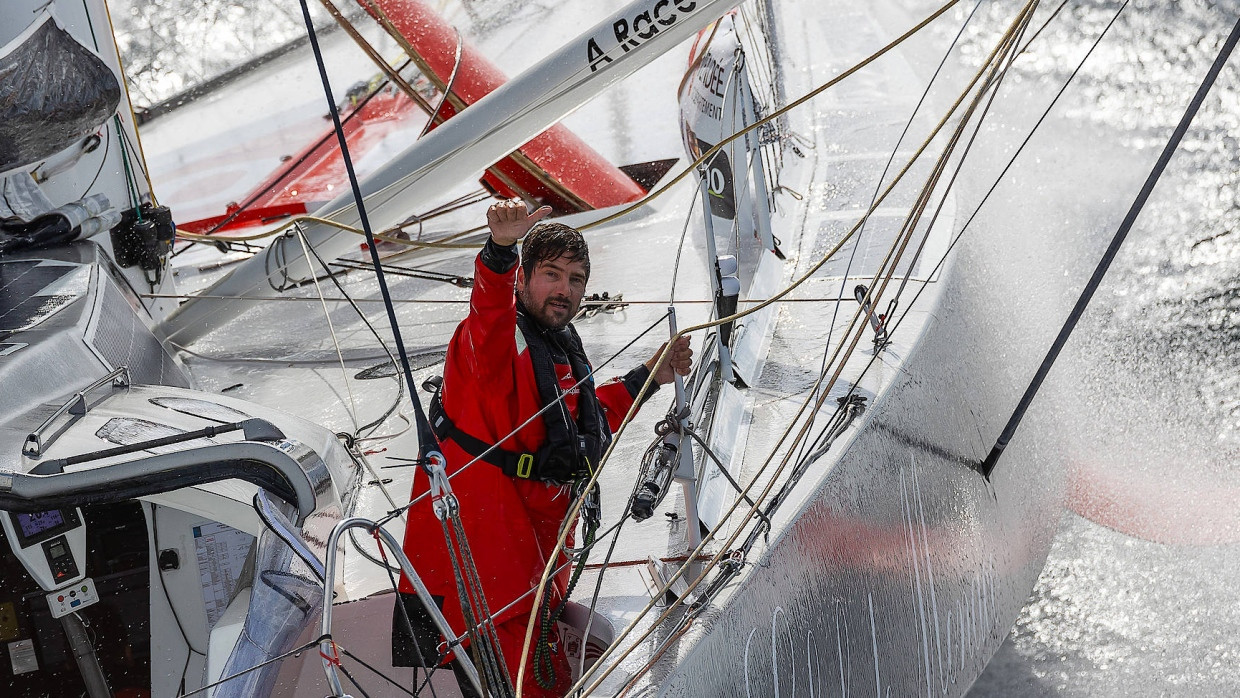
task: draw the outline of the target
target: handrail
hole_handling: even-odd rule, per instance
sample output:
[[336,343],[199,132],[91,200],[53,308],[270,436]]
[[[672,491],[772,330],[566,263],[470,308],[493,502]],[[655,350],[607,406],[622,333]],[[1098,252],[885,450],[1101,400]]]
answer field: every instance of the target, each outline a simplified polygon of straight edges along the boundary
[[70,414],[77,417],[85,415],[89,408],[85,396],[111,382],[112,388],[121,388],[131,386],[131,378],[128,366],[122,366],[115,369],[77,393],[67,401],[32,432],[27,436],[22,452],[27,457],[36,458],[40,457],[46,445],[43,441],[44,432],[50,428],[54,423],[66,414]]
[[296,507],[298,525],[323,506],[332,490],[330,474],[321,457],[310,448],[293,439],[271,443],[247,441],[217,444],[65,473],[46,475],[0,472],[0,509],[12,512],[35,512],[93,504],[115,502],[160,494],[182,488],[231,479],[243,480],[264,488]]
[[[326,638],[320,644],[320,653],[332,695],[338,697],[346,695],[336,670],[338,658],[331,635],[332,605],[330,601],[335,581],[337,552],[340,547],[339,539],[347,529],[360,527],[383,537],[383,541],[392,552],[405,576],[413,585],[417,596],[440,633],[446,638],[456,638],[438,606],[405,555],[402,546],[392,534],[372,520],[360,517],[352,517],[338,522],[329,536],[326,555],[324,588],[326,601],[322,612],[321,635]],[[487,695],[482,689],[477,670],[467,653],[457,651],[457,659],[478,695]]]

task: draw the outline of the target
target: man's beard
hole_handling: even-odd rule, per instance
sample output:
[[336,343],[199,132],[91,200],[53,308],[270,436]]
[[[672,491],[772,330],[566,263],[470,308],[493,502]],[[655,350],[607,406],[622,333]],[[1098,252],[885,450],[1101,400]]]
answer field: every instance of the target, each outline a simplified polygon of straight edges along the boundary
[[[572,302],[569,298],[561,296],[553,296],[546,298],[542,304],[535,304],[527,292],[519,292],[518,297],[528,314],[532,317],[544,328],[552,330],[563,330],[569,323],[575,314]],[[563,302],[568,307],[565,309],[555,308],[549,304],[553,301]],[[557,317],[552,312],[562,312],[563,316]]]

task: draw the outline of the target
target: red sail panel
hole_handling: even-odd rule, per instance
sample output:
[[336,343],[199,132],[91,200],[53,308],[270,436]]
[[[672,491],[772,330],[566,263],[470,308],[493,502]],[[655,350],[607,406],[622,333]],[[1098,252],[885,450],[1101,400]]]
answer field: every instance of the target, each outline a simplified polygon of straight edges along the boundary
[[[636,201],[646,193],[639,185],[563,126],[555,125],[489,169],[483,181],[502,195],[520,195],[525,199],[548,204],[562,213],[600,208]],[[441,86],[446,85],[452,74],[456,56],[457,36],[456,30],[427,6],[416,0],[357,0],[379,22],[389,22],[404,38],[417,55],[413,57],[425,73]],[[482,98],[506,82],[506,75],[468,43],[463,42],[459,69],[452,87],[452,96],[441,110],[441,119],[446,119]]]
[[[230,205],[226,214],[180,224],[181,229],[199,233],[211,233],[266,224],[284,217],[303,214],[336,197],[348,185],[345,167],[334,128],[329,126],[327,130],[296,154],[290,157],[238,202]],[[401,127],[419,109],[406,95],[392,88],[385,88],[370,96],[342,115],[342,125],[351,154],[356,159],[379,144],[393,130]]]

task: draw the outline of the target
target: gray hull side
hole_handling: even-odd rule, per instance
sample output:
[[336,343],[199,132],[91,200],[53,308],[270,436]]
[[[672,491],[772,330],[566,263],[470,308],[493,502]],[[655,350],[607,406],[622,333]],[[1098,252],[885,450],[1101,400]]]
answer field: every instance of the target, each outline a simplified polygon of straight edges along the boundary
[[1026,368],[1041,358],[1042,336],[1056,330],[1046,306],[1014,291],[1027,279],[1047,274],[1040,263],[986,286],[970,281],[1011,251],[987,243],[962,252],[949,275],[935,318],[905,364],[902,376],[872,407],[869,418],[845,453],[829,472],[825,463],[811,465],[806,476],[819,478],[815,491],[760,558],[752,554],[736,590],[720,608],[695,621],[699,641],[677,658],[665,657],[653,671],[661,696],[963,696],[1002,642],[1038,578],[1059,520],[1067,472],[1035,408],[988,483],[969,466],[984,458],[1027,380]]

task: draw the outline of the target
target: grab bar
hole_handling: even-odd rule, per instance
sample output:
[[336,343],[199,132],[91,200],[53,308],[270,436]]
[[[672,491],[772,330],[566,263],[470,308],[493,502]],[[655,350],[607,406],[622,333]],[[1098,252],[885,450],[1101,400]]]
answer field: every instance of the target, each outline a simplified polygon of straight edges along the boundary
[[54,437],[45,443],[43,439],[44,434],[54,423],[67,414],[77,417],[84,416],[89,408],[85,397],[90,393],[110,383],[113,388],[129,387],[131,380],[128,366],[122,366],[115,369],[77,393],[67,401],[32,432],[27,436],[22,452],[26,457],[37,458],[41,456],[45,447],[54,441]]

